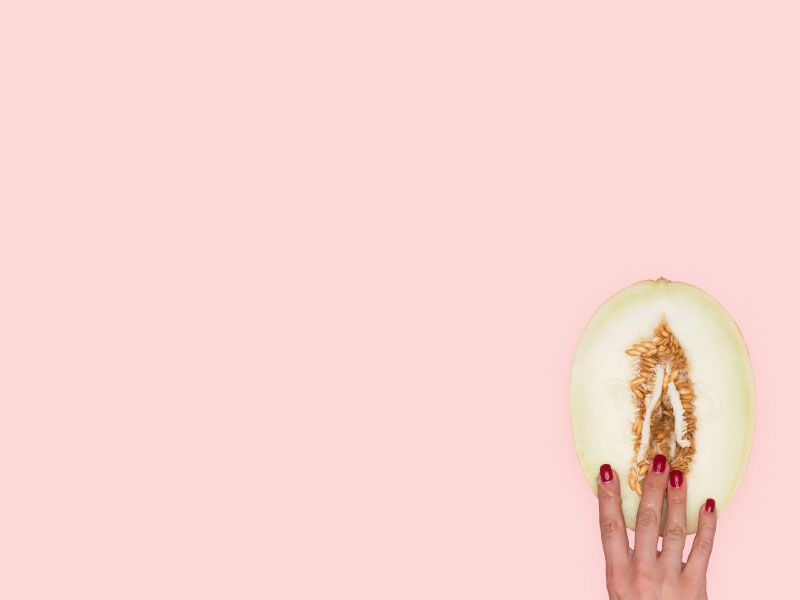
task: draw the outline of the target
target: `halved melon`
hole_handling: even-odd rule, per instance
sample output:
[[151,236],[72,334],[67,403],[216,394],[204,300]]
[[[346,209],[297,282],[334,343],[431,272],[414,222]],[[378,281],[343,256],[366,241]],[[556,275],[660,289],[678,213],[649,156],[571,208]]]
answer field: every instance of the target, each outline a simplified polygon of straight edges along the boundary
[[653,456],[658,453],[666,455],[672,467],[684,471],[688,485],[687,523],[689,532],[695,532],[699,508],[709,497],[715,499],[718,512],[724,511],[738,485],[750,454],[754,424],[754,383],[748,352],[736,323],[721,305],[702,290],[687,284],[660,279],[636,283],[612,296],[592,316],[578,344],[571,370],[571,426],[578,459],[590,487],[597,493],[596,479],[600,465],[607,462],[619,473],[626,526],[633,529],[641,492],[641,482]]

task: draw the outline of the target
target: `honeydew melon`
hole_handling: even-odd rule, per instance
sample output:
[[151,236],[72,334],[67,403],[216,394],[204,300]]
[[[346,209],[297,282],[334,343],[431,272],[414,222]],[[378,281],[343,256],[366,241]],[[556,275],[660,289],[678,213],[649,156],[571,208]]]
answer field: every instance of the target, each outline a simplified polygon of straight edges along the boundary
[[754,381],[747,347],[734,320],[716,300],[695,286],[663,279],[643,281],[617,292],[594,313],[580,338],[572,363],[570,413],[573,438],[580,466],[595,495],[600,464],[610,463],[620,477],[623,511],[627,528],[633,529],[641,491],[641,481],[655,452],[666,455],[672,468],[682,469],[688,486],[687,525],[689,534],[696,531],[698,511],[707,498],[715,498],[718,513],[723,513],[739,484],[750,454],[754,427]]

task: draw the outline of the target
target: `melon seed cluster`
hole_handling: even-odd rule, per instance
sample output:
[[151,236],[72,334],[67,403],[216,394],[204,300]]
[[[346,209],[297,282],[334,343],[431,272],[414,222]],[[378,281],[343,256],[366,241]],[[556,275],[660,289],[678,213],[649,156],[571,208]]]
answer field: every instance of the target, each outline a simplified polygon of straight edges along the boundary
[[636,417],[632,429],[635,438],[634,455],[628,477],[629,486],[641,497],[642,491],[641,483],[655,454],[662,454],[668,457],[672,469],[688,472],[695,452],[694,433],[696,429],[696,420],[693,403],[695,396],[693,385],[689,378],[686,357],[680,344],[666,322],[662,322],[649,340],[635,344],[626,350],[626,354],[636,358],[636,373],[630,384],[636,409]]

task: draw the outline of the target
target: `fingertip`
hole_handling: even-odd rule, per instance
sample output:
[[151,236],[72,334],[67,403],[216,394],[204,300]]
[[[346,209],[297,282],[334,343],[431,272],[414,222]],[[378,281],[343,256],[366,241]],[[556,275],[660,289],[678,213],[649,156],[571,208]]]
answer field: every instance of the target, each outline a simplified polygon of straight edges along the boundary
[[685,482],[682,470],[674,469],[669,472],[669,480],[670,488],[674,490],[679,489],[684,487]]
[[717,511],[715,499],[709,498],[700,505],[697,526],[698,534],[702,531],[711,532],[712,537],[715,530],[716,531],[718,511]]
[[667,459],[665,455],[660,454],[656,454],[653,459],[651,465],[650,472],[658,474],[665,472],[667,465]]
[[599,473],[596,479],[597,483],[597,495],[601,503],[607,501],[611,501],[618,504],[621,493],[618,476],[615,470],[611,469],[604,473]]
[[698,524],[704,524],[707,526],[715,527],[718,513],[717,512],[716,503],[714,498],[709,498],[700,506]]

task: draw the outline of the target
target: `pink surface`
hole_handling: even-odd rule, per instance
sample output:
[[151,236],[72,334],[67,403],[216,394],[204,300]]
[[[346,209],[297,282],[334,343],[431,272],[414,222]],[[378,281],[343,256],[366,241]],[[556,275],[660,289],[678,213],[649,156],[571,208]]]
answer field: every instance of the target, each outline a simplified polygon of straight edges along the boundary
[[605,597],[594,500],[577,467],[568,426],[568,370],[572,352],[586,320],[601,301],[626,284],[660,275],[697,284],[719,299],[739,322],[751,351],[757,379],[758,419],[753,457],[741,489],[721,521],[708,585],[713,599],[778,598],[795,587],[798,483],[794,462],[800,406],[796,393],[800,292],[797,275],[800,112],[796,3],[557,3],[437,2],[137,2],[8,2],[0,19],[3,94],[0,98],[0,403],[0,598],[24,599],[512,599]]

